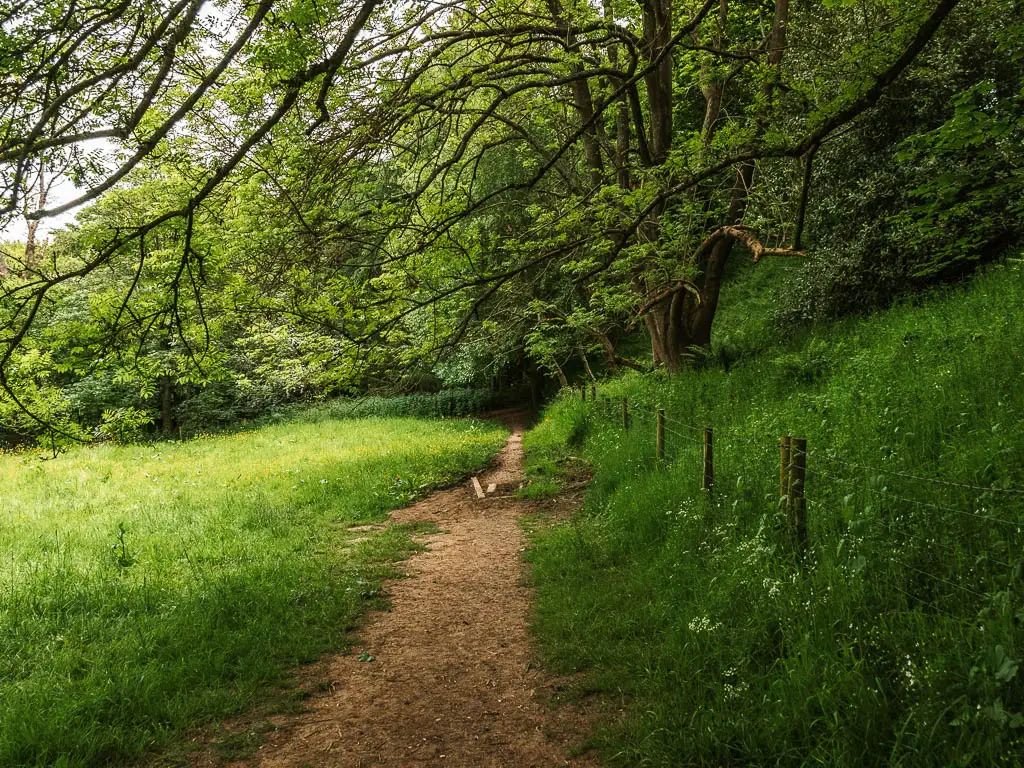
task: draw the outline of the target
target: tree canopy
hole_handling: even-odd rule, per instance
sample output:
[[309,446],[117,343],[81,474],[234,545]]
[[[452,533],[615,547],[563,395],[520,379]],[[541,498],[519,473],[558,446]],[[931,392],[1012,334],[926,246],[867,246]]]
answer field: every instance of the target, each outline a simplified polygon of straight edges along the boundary
[[[0,289],[2,419],[11,440],[43,432],[64,439],[132,431],[157,419],[167,432],[187,421],[198,427],[254,413],[301,396],[488,383],[529,371],[565,381],[567,366],[682,370],[708,355],[723,284],[741,259],[788,258],[806,264],[796,285],[779,288],[780,324],[870,308],[904,291],[967,271],[1020,236],[1024,115],[1021,8],[1012,0],[839,0],[807,4],[778,0],[704,0],[359,3],[310,0],[49,3],[37,0],[1,9],[0,213],[28,237],[5,248]],[[35,223],[74,212],[78,218],[43,243]],[[76,192],[55,197],[55,179]]]

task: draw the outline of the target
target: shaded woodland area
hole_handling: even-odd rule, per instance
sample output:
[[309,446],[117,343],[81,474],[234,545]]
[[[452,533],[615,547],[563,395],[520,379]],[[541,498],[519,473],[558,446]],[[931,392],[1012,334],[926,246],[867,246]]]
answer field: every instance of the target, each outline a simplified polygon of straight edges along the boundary
[[[1020,236],[1024,120],[1021,8],[1014,0],[836,0],[824,3],[692,1],[354,3],[317,0],[242,2],[32,2],[0,10],[0,166],[3,215],[9,239],[3,250],[0,420],[9,445],[40,437],[54,446],[81,438],[190,433],[328,396],[549,384],[626,369],[680,371],[721,355],[713,334],[723,286],[745,262],[793,258],[807,264],[794,279],[771,285],[779,336],[815,320],[868,311],[937,281],[955,279],[998,256]],[[73,222],[42,235],[37,225],[73,216]]]

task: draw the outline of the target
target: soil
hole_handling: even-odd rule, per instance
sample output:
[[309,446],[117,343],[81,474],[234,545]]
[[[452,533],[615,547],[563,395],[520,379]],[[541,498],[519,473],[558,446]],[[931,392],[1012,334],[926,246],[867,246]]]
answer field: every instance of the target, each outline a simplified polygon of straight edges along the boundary
[[[429,549],[408,561],[407,577],[388,583],[391,610],[370,615],[352,652],[327,658],[318,665],[316,673],[327,679],[308,700],[305,713],[272,716],[263,744],[251,759],[233,764],[245,768],[450,766],[518,768],[597,765],[589,755],[573,756],[571,752],[587,732],[585,714],[572,703],[554,708],[551,700],[561,684],[537,669],[528,631],[531,590],[524,583],[522,515],[563,510],[573,499],[552,503],[516,499],[511,495],[522,480],[522,420],[511,416],[512,435],[490,469],[478,477],[482,485],[497,484],[497,492],[477,500],[471,484],[439,492],[392,515],[392,522],[431,521],[441,532],[423,539]],[[202,758],[192,764],[210,764]]]

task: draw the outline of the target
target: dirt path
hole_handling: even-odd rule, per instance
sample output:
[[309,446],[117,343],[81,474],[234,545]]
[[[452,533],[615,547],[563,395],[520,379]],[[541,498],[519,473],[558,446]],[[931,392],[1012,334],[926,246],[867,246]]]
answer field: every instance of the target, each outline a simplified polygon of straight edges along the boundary
[[[469,485],[440,492],[391,516],[394,522],[431,520],[444,532],[426,539],[429,550],[408,562],[408,578],[390,583],[392,610],[371,616],[353,653],[329,658],[324,665],[331,689],[310,699],[308,713],[273,718],[274,728],[254,759],[244,765],[264,768],[406,766],[451,766],[515,768],[594,765],[587,759],[567,757],[567,747],[582,736],[582,722],[570,706],[553,713],[544,705],[546,678],[533,668],[527,625],[529,590],[524,586],[521,554],[525,544],[517,518],[537,505],[500,495],[510,493],[522,478],[522,430],[517,425],[492,469],[479,478],[484,486],[498,484],[496,495],[478,501]],[[370,663],[357,661],[363,651],[375,657]]]

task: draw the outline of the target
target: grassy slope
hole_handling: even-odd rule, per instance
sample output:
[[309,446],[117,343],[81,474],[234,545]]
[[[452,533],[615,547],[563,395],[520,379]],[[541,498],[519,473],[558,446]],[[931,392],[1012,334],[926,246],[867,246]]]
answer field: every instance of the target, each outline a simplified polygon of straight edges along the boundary
[[[346,548],[346,526],[383,520],[387,512],[426,489],[483,464],[502,442],[502,429],[477,423],[370,419],[283,424],[232,436],[135,447],[100,446],[78,450],[48,462],[26,454],[0,460],[0,765],[96,765],[139,755],[177,730],[203,719],[242,711],[287,669],[344,642],[340,632],[354,625],[388,567],[414,547],[407,531],[390,529]],[[118,525],[127,531],[120,547]]]
[[[1024,270],[1004,266],[978,278],[968,288],[939,292],[875,317],[849,320],[776,343],[769,327],[766,271],[744,276],[727,301],[719,336],[733,364],[675,378],[630,376],[605,385],[603,395],[629,396],[637,415],[628,435],[599,405],[560,400],[526,439],[529,461],[543,473],[562,452],[581,454],[593,463],[594,481],[580,516],[538,538],[532,556],[539,595],[535,624],[547,661],[562,670],[583,670],[589,686],[625,698],[628,718],[598,736],[609,764],[674,766],[686,764],[873,765],[1020,764],[1024,759],[1024,681],[1016,668],[1023,649],[1024,497],[925,483],[888,473],[902,471],[980,486],[1024,488]],[[811,549],[803,560],[794,554],[779,513],[777,437],[788,432],[809,438],[808,488]],[[700,491],[699,434],[688,427],[715,427],[717,484],[712,498]],[[655,462],[650,411],[658,403],[671,417],[666,463]],[[876,469],[866,470],[833,461],[837,458]]]

